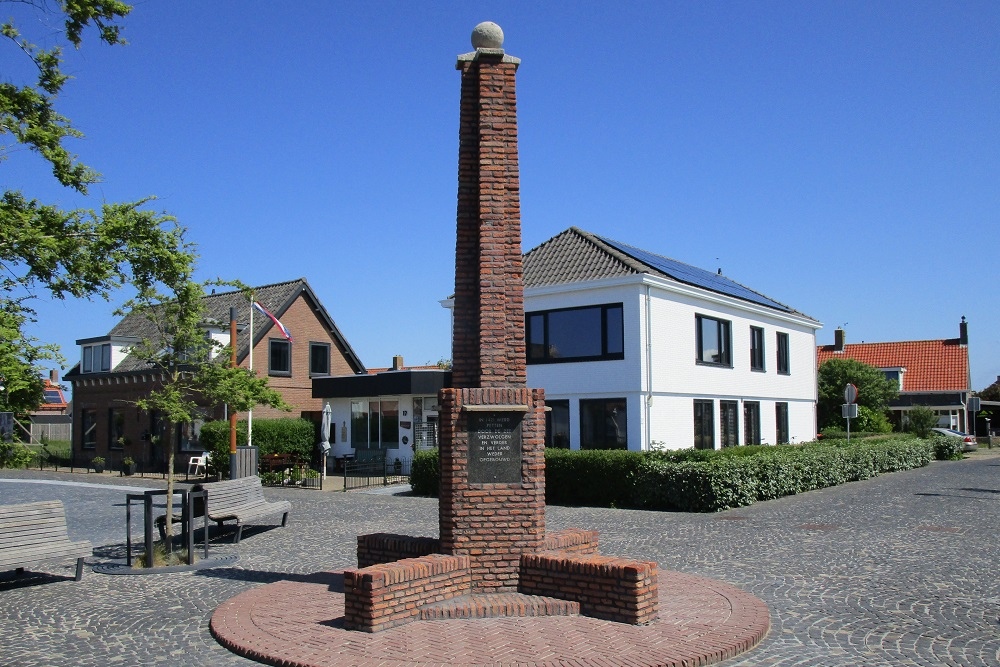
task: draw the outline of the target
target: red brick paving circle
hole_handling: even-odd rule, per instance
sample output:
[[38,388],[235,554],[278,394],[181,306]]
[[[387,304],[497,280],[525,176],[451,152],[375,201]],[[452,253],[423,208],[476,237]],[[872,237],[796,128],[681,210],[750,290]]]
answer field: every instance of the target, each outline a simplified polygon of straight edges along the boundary
[[649,626],[632,626],[585,617],[540,617],[469,620],[421,621],[373,634],[343,629],[344,598],[340,573],[319,574],[309,582],[281,581],[249,590],[220,605],[211,617],[211,631],[220,643],[236,653],[261,662],[290,667],[452,665],[585,666],[589,665],[676,666],[706,665],[725,660],[753,648],[766,634],[770,626],[769,610],[761,600],[729,584],[702,577],[661,570],[658,575],[660,595],[659,619]]

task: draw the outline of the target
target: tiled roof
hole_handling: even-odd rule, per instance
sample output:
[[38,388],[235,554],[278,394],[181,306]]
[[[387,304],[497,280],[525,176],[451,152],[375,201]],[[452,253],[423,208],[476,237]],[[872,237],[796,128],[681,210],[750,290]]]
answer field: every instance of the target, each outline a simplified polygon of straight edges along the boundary
[[817,351],[818,366],[830,358],[850,358],[882,369],[900,367],[904,368],[902,392],[955,391],[968,391],[969,384],[968,347],[960,344],[958,338],[937,340],[846,344],[843,352],[836,352],[833,345],[818,346]]
[[[300,294],[305,294],[314,305],[317,314],[341,345],[348,362],[355,366],[358,372],[364,372],[364,367],[325,309],[313,293],[305,278],[251,288],[255,299],[266,309],[280,319]],[[227,329],[230,321],[230,308],[236,308],[236,321],[243,326],[249,325],[251,306],[245,294],[239,290],[206,295],[204,299],[205,309],[204,316],[207,321],[215,321]],[[116,324],[109,333],[110,338],[155,338],[154,323],[142,315],[129,314]],[[149,364],[130,356],[118,363],[113,372],[132,372],[149,370]],[[258,341],[274,326],[269,318],[258,312],[254,316],[253,340]],[[238,358],[242,361],[249,353],[251,338],[247,329],[238,332]],[[293,340],[296,332],[292,331]]]
[[525,287],[572,283],[644,273],[661,277],[785,312],[808,317],[784,304],[770,298],[720,274],[704,270],[633,246],[595,235],[574,226],[527,252],[523,260]]

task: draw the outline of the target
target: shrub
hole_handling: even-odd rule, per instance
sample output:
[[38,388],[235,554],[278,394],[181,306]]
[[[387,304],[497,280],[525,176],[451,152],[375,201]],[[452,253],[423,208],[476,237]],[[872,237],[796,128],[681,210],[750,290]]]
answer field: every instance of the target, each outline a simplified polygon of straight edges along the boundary
[[906,412],[906,430],[922,438],[927,438],[930,432],[930,429],[936,426],[938,418],[934,411],[924,406],[917,406]]
[[623,450],[594,450],[574,451],[562,449],[546,449],[545,454],[545,480],[546,502],[553,504],[607,507],[626,507],[631,505],[633,495],[631,486],[638,473],[641,463],[648,454]]
[[858,431],[876,433],[888,433],[892,431],[892,425],[884,411],[876,410],[870,408],[863,405],[858,405],[858,417],[851,426],[856,426]]
[[410,484],[415,495],[437,497],[439,493],[440,480],[439,463],[439,454],[437,449],[423,450],[415,452],[411,465]]
[[24,444],[17,442],[4,442],[0,441],[0,468],[21,468],[25,467],[31,463],[34,457],[33,452]]
[[961,438],[938,433],[934,433],[929,439],[934,453],[935,460],[961,460],[963,457],[963,450],[964,444]]
[[[253,424],[253,445],[258,447],[259,457],[277,453],[294,454],[304,461],[310,461],[316,444],[315,428],[313,422],[298,418],[280,418],[276,419],[254,419]],[[201,431],[201,441],[205,450],[211,452],[208,468],[208,474],[229,478],[229,422],[220,420],[204,424]],[[247,445],[247,421],[237,421],[237,446]]]

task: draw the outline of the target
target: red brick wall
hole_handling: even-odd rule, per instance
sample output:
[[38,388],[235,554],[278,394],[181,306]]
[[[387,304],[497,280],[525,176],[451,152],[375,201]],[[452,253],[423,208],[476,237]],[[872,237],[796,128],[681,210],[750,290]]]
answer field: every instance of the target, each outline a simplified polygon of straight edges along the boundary
[[599,555],[572,555],[551,553],[526,554],[521,558],[520,592],[531,595],[551,596],[580,602],[581,614],[607,620],[638,625],[649,624],[657,618],[658,606],[657,564],[650,562],[634,561]]
[[[324,400],[312,397],[312,382],[309,371],[309,356],[310,342],[330,343],[330,375],[347,375],[355,373],[347,361],[343,351],[338,348],[336,341],[318,317],[305,295],[300,295],[280,318],[283,324],[289,329],[293,339],[291,346],[291,376],[268,376],[269,356],[269,340],[274,339],[284,339],[277,327],[272,327],[268,332],[254,347],[254,370],[258,376],[269,377],[269,385],[282,393],[285,401],[294,407],[293,412],[289,413],[266,407],[254,408],[254,417],[267,418],[298,417],[301,412],[322,411]],[[242,361],[241,366],[248,367],[248,357]],[[254,317],[264,317],[258,313]],[[240,414],[241,420],[246,415]]]
[[558,551],[566,554],[585,555],[596,554],[598,550],[598,532],[580,529],[572,528],[546,534],[542,549],[548,551]]
[[[440,392],[441,445],[440,450],[441,483],[439,505],[441,552],[449,554],[468,554],[472,559],[472,581],[476,591],[516,590],[521,553],[541,550],[545,538],[544,495],[544,391],[539,389],[509,388],[445,389]],[[529,407],[522,420],[522,453],[521,484],[470,484],[468,477],[469,442],[467,405],[523,405]]]
[[517,64],[503,61],[503,56],[479,53],[474,61],[460,62],[462,74],[460,120],[459,179],[457,217],[455,299],[453,327],[453,383],[454,387],[524,386],[526,379],[522,274],[515,75]]
[[381,533],[358,536],[357,557],[359,568],[411,558],[440,553],[440,540],[433,538]]
[[344,572],[345,606],[345,625],[348,629],[376,632],[413,621],[418,615],[420,605],[444,601],[470,592],[471,582],[468,557],[435,554],[357,569],[349,569]]

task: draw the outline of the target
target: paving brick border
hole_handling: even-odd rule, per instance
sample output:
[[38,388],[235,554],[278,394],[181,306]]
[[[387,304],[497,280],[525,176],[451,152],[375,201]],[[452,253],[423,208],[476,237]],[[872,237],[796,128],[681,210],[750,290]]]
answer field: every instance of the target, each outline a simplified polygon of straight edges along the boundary
[[634,626],[581,616],[566,616],[418,621],[374,634],[345,630],[342,573],[329,573],[325,583],[280,581],[247,591],[220,605],[213,614],[210,627],[214,637],[233,652],[259,662],[286,667],[328,667],[338,665],[495,665],[577,666],[621,664],[676,667],[714,664],[754,648],[768,632],[771,620],[767,606],[756,597],[722,581],[669,571],[660,571],[660,618],[648,626]]

